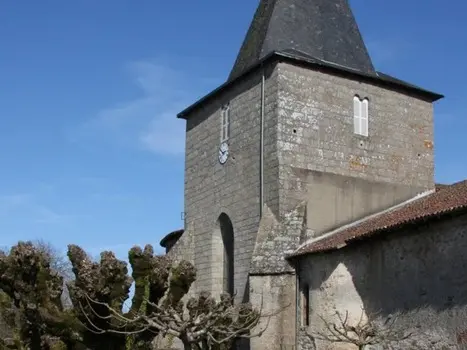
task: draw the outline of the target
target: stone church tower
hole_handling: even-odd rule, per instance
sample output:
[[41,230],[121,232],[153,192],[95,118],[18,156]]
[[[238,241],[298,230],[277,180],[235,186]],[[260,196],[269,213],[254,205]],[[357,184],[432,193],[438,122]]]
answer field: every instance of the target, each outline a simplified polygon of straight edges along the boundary
[[185,229],[165,238],[163,243],[170,249],[170,254],[192,261],[198,269],[195,291],[207,290],[218,293],[224,290],[236,293],[238,300],[258,301],[259,295],[270,310],[289,302],[290,309],[270,326],[269,336],[252,347],[274,349],[280,344],[294,345],[295,321],[298,313],[295,309],[296,277],[283,256],[294,249],[304,240],[410,198],[422,191],[433,188],[433,123],[432,103],[441,96],[376,71],[366,48],[347,0],[261,0],[227,82],[180,113],[178,117],[186,120],[185,201]]

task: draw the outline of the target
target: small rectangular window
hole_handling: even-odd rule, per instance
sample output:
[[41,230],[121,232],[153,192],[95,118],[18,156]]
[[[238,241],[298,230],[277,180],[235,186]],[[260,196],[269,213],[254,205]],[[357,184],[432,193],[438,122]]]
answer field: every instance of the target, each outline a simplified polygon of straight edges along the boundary
[[361,100],[358,96],[354,96],[354,133],[364,136],[368,136],[368,108],[369,102],[367,98]]
[[222,122],[221,131],[221,142],[224,142],[228,140],[230,136],[230,107],[227,103],[227,105],[223,106],[221,110],[221,118]]

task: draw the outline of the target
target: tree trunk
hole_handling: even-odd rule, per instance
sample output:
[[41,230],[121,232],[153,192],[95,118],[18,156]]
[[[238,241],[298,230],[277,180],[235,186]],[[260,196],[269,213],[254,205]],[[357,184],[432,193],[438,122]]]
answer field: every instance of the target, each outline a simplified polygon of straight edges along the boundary
[[41,345],[41,337],[39,332],[37,329],[33,329],[31,333],[31,341],[30,346],[31,350],[41,350],[42,346]]
[[192,350],[192,346],[190,342],[188,340],[186,336],[180,336],[179,338],[182,343],[183,343],[184,349],[185,350]]

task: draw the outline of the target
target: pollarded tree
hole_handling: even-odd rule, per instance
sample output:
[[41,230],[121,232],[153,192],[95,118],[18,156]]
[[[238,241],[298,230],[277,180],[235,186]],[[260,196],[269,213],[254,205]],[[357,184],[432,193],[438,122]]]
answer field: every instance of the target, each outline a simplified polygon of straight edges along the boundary
[[105,313],[106,309],[96,304],[90,305],[89,298],[110,305],[121,313],[125,301],[128,297],[132,281],[128,274],[126,263],[117,259],[112,252],[103,252],[99,262],[95,262],[87,255],[83,249],[75,245],[68,245],[68,256],[70,260],[75,278],[67,284],[74,311],[79,321],[84,325],[85,329],[82,334],[83,342],[90,349],[105,349],[114,350],[125,349],[126,335],[114,333],[97,334],[93,329],[98,328],[103,330],[116,328],[120,326]]
[[132,266],[135,283],[135,294],[131,309],[127,314],[122,313],[120,305],[113,306],[111,301],[104,301],[91,292],[83,293],[85,300],[81,300],[81,304],[87,303],[88,308],[86,312],[87,317],[95,317],[92,330],[97,334],[111,334],[117,336],[126,335],[132,339],[131,348],[144,348],[144,341],[151,339],[156,335],[176,337],[181,340],[186,350],[205,349],[228,349],[235,339],[242,338],[248,338],[261,335],[264,329],[253,334],[251,330],[255,329],[262,317],[270,318],[276,314],[263,315],[260,309],[255,311],[250,304],[234,305],[232,296],[223,293],[218,301],[207,293],[202,293],[196,297],[191,297],[184,303],[184,299],[196,277],[196,271],[192,264],[185,261],[175,264],[166,256],[154,256],[151,247],[147,246],[144,251],[136,247],[130,251],[129,259]]
[[[178,337],[184,344],[186,349],[222,349],[238,337],[249,337],[259,335],[250,333],[262,317],[272,317],[261,314],[261,310],[255,310],[248,304],[233,305],[232,296],[222,295],[219,301],[204,293],[184,301],[196,276],[195,268],[185,260],[175,265],[167,256],[156,256],[149,245],[142,249],[136,246],[130,250],[129,255],[133,278],[129,277],[126,262],[117,259],[112,252],[103,252],[99,261],[93,261],[80,247],[73,245],[68,246],[68,255],[75,278],[67,283],[73,308],[65,310],[60,300],[63,290],[63,277],[53,267],[53,259],[49,249],[44,249],[29,242],[20,242],[7,253],[0,253],[0,312],[6,324],[11,326],[1,330],[1,347],[28,350],[58,350],[105,349],[110,350],[149,349],[156,335]],[[135,281],[135,291],[130,309],[124,311],[124,303],[129,297],[130,287]]]
[[[72,264],[75,279],[68,284],[71,299],[78,318],[87,330],[83,333],[84,343],[89,347],[99,349],[148,349],[158,333],[157,329],[141,328],[139,324],[123,321],[153,314],[158,311],[154,308],[165,295],[169,287],[168,278],[172,279],[172,288],[165,302],[176,305],[187,292],[195,277],[194,269],[183,264],[179,265],[179,269],[172,269],[170,260],[165,256],[155,256],[152,246],[148,245],[143,249],[134,246],[129,252],[129,261],[132,268],[132,279],[128,274],[128,270],[125,262],[117,259],[112,252],[103,252],[99,262],[94,262],[79,246],[69,245],[68,255]],[[130,288],[134,280],[135,290],[129,310],[124,310],[124,302],[129,299]],[[175,275],[169,276],[170,271],[174,271]]]
[[57,273],[62,277],[64,282],[63,291],[61,297],[62,306],[67,309],[71,308],[72,306],[68,291],[66,284],[73,279],[72,267],[68,257],[51,244],[43,240],[38,240],[33,242],[34,246],[45,254],[50,257],[50,267],[53,271]]
[[79,340],[78,326],[72,314],[64,310],[60,299],[63,291],[63,277],[51,268],[52,256],[46,252],[40,249],[30,242],[20,242],[7,253],[0,252],[0,288],[1,294],[0,313],[6,323],[10,325],[10,332],[1,341],[3,346],[8,348],[19,349],[25,348],[33,350],[38,349],[55,349],[60,346],[67,346],[71,349],[71,344]]

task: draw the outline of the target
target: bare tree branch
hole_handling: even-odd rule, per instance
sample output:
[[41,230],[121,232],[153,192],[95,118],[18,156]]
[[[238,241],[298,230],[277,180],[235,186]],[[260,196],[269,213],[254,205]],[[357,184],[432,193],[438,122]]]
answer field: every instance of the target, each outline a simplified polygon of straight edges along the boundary
[[312,338],[327,341],[333,343],[344,343],[356,345],[359,349],[363,349],[369,345],[387,344],[391,342],[402,341],[412,336],[412,332],[403,331],[395,327],[399,315],[391,315],[382,322],[376,322],[377,314],[365,317],[363,308],[358,322],[354,325],[349,324],[349,315],[347,310],[344,317],[340,312],[336,312],[337,322],[331,322],[319,316],[323,323],[324,327],[324,331],[319,331],[307,334]]
[[[165,295],[158,304],[146,299],[146,303],[152,307],[152,313],[148,315],[141,314],[128,317],[122,315],[120,311],[114,309],[105,303],[93,300],[87,295],[88,307],[95,316],[103,320],[113,318],[121,323],[119,329],[111,329],[107,330],[101,329],[88,319],[89,324],[98,332],[107,332],[123,334],[135,334],[149,330],[153,331],[155,334],[170,335],[177,337],[185,344],[186,348],[195,349],[204,349],[213,345],[228,344],[239,338],[251,338],[261,336],[269,325],[270,319],[280,313],[283,309],[267,314],[263,313],[262,306],[257,310],[253,309],[249,304],[234,305],[232,297],[226,294],[221,295],[220,301],[215,301],[208,293],[202,293],[198,298],[190,298],[182,308],[178,303],[174,306],[167,302],[171,298]],[[264,317],[267,321],[266,325],[254,333],[250,333]],[[93,305],[106,308],[106,315],[101,315],[93,309]]]

